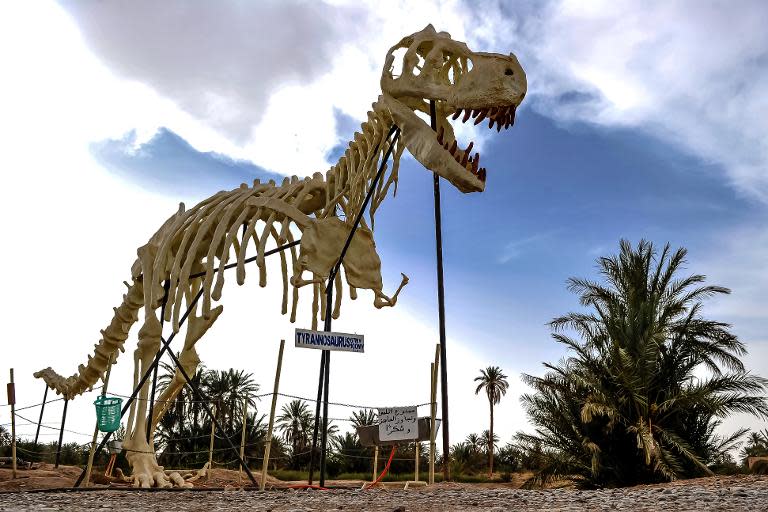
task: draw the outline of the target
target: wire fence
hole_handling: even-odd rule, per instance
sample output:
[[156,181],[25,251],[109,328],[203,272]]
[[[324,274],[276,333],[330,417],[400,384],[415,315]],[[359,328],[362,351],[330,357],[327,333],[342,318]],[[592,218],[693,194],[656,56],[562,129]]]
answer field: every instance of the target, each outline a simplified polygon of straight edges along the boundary
[[[88,438],[93,437],[93,432],[88,433],[60,427],[61,425],[53,423],[39,423],[18,412],[43,406],[47,404],[64,400],[63,396],[34,404],[19,407],[15,409],[15,416],[26,423],[16,428],[32,427],[50,430],[39,432],[38,436],[58,436],[61,431],[71,434]],[[219,448],[181,451],[164,449],[154,451],[150,450],[138,450],[122,447],[123,451],[137,453],[144,453],[167,456],[183,456],[207,454],[216,454],[231,451],[231,446]],[[299,400],[310,403],[316,402],[316,398],[310,398],[295,394],[278,392],[266,392],[255,394],[238,395],[236,401],[241,403],[245,398],[248,402],[275,395],[286,399]],[[164,438],[157,439],[161,446],[181,441],[192,441],[200,439],[210,439],[211,433],[206,433],[198,435]],[[214,404],[222,401],[215,398],[210,398],[202,400],[190,400],[176,397],[169,400],[154,400],[154,403],[193,404],[205,403]],[[384,408],[381,406],[374,406],[345,402],[334,402],[328,401],[329,405],[368,411]],[[349,448],[331,451],[331,456],[359,459],[374,460],[373,456],[347,453]],[[281,455],[271,455],[270,461],[288,460],[310,454],[311,450]],[[329,421],[359,423],[358,419],[354,418],[328,417]],[[263,446],[265,441],[261,441],[244,443],[244,449]],[[35,456],[40,454],[20,447],[16,447],[20,452],[31,456]],[[107,394],[130,400],[130,395],[117,392],[110,392]],[[214,431],[213,438],[220,440],[232,439],[233,436],[220,435]],[[432,401],[402,407],[413,407],[418,408],[433,405]],[[224,466],[239,462],[236,458],[227,462],[213,462],[217,465]],[[233,388],[220,391],[217,393],[223,395],[237,391]],[[137,396],[133,398],[136,402],[152,400],[150,398],[144,399]],[[249,456],[248,460],[263,460],[263,457]],[[91,442],[75,443],[86,447]],[[100,390],[102,386],[94,387],[91,391]],[[396,459],[408,462],[411,458]],[[8,426],[12,424],[8,422],[0,426]],[[4,406],[9,404],[0,404]]]

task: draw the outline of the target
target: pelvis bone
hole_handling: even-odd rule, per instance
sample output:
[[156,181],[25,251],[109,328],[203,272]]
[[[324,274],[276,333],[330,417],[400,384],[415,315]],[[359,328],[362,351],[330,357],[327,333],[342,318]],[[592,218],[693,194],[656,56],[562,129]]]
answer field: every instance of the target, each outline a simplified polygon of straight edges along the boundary
[[[303,231],[300,247],[300,254],[294,269],[294,275],[291,279],[292,285],[299,286],[310,283],[324,283],[328,278],[333,267],[337,262],[345,243],[349,236],[352,226],[336,217],[331,217],[326,219],[314,220]],[[381,261],[375,249],[375,244],[371,231],[364,227],[359,227],[353,237],[343,262],[347,283],[353,290],[358,288],[371,290],[375,293],[374,306],[378,308],[395,305],[399,293],[408,282],[408,277],[402,273],[402,281],[394,294],[390,297],[384,294],[381,273]],[[315,278],[306,281],[300,278],[304,270],[310,271]],[[342,290],[336,290],[340,294]]]

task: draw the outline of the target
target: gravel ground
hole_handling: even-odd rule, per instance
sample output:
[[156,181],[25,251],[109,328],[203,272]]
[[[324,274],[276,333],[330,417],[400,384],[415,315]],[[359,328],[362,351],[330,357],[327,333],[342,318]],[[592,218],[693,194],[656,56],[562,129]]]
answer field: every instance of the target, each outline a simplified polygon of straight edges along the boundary
[[592,491],[581,491],[569,489],[525,490],[475,487],[470,485],[442,484],[427,489],[397,490],[376,489],[363,491],[352,490],[308,491],[286,490],[261,492],[236,490],[214,491],[209,490],[150,492],[142,491],[106,490],[87,492],[57,492],[47,493],[17,492],[0,494],[0,510],[56,510],[79,511],[98,509],[162,511],[239,511],[245,509],[259,511],[326,511],[335,510],[356,511],[363,510],[396,512],[413,511],[499,511],[512,510],[519,512],[538,510],[557,511],[645,511],[672,510],[676,512],[714,510],[721,511],[768,510],[768,476],[743,476],[700,479],[664,485]]

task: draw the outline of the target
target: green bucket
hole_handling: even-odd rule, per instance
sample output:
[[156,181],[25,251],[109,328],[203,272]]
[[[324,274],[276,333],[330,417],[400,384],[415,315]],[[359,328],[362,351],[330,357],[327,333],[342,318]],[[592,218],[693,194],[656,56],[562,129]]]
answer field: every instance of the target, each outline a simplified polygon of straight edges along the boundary
[[102,432],[114,432],[120,427],[121,417],[121,410],[122,398],[113,397],[99,396],[94,403],[96,409],[97,419],[97,427]]

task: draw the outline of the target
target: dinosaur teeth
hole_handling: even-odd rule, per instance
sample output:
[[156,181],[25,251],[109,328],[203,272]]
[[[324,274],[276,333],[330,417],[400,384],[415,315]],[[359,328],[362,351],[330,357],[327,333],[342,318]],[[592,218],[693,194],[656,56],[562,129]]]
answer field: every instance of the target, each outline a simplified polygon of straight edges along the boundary
[[460,163],[461,163],[462,166],[466,167],[468,160],[468,158],[470,153],[469,148],[468,150],[464,152]]
[[459,119],[457,118],[461,115],[462,109],[460,108],[456,110],[456,111],[452,117],[453,120]]
[[438,143],[442,145],[443,144],[443,140],[444,130],[443,126],[440,126],[437,133],[437,139]]
[[483,121],[488,113],[487,109],[482,109],[477,117],[474,122],[474,125],[476,125]]
[[511,112],[511,118],[510,125],[514,126],[516,113],[516,107],[514,107]]
[[495,120],[495,118],[491,117],[493,118],[490,118],[488,127],[490,128],[488,129],[493,128],[493,127]]
[[465,110],[465,112],[464,116],[462,120],[462,123],[465,123],[470,117],[472,113],[472,109],[469,109],[469,108]]
[[478,173],[478,169],[480,157],[479,153],[476,153],[474,158],[472,161],[472,171],[473,175]]
[[474,111],[473,109],[472,118],[474,118],[478,116],[478,115],[482,110],[483,109],[475,109]]
[[449,152],[453,155],[454,155],[457,149],[457,142],[458,141],[454,140],[449,150]]
[[486,180],[486,169],[484,168],[480,168],[478,172],[478,178],[481,180],[479,181],[485,182]]
[[470,154],[473,147],[474,143],[473,141],[470,141],[469,145],[468,145],[466,150],[467,154]]

